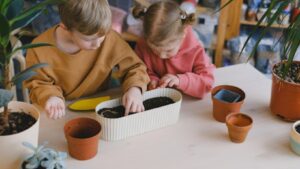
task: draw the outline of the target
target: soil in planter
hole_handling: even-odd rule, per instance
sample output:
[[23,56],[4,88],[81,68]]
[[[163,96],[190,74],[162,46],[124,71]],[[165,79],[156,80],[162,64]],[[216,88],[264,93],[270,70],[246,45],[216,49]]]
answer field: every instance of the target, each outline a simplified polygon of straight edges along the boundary
[[295,128],[298,133],[299,135],[300,133],[300,125],[297,125]]
[[300,83],[300,64],[298,63],[292,63],[289,69],[285,78],[282,77],[284,77],[283,72],[283,68],[282,70],[283,64],[281,63],[277,65],[274,68],[274,73],[286,81],[294,83]]
[[[1,134],[0,135],[4,136],[5,135],[9,135],[19,133],[31,127],[36,121],[36,119],[30,115],[23,112],[22,113],[12,112],[9,115],[9,125],[8,127],[4,127],[4,132]],[[3,114],[1,112],[0,117],[0,128],[3,128],[3,117],[2,119]]]
[[[145,111],[148,110],[156,108],[170,104],[174,103],[174,102],[171,98],[165,97],[156,97],[154,98],[148,99],[143,102],[144,108],[145,106]],[[123,117],[125,113],[125,109],[123,105],[111,108],[105,108],[101,109],[97,112],[98,114],[103,116],[107,118],[118,118]],[[134,112],[130,112],[129,115],[134,114]]]

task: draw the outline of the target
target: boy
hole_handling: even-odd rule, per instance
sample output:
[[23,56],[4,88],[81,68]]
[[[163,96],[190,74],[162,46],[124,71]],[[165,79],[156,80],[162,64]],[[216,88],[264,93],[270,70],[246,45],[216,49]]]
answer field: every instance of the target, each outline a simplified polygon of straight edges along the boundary
[[25,85],[30,89],[30,97],[32,101],[37,103],[43,107],[50,118],[57,119],[63,117],[65,113],[65,106],[64,99],[75,99],[79,97],[92,94],[104,88],[110,76],[112,68],[117,67],[117,74],[122,80],[122,89],[124,93],[122,100],[122,104],[126,107],[125,116],[130,112],[139,112],[144,110],[142,102],[142,94],[146,89],[149,78],[146,72],[146,68],[142,62],[136,55],[126,42],[122,40],[118,34],[111,30],[111,12],[108,4],[106,0],[68,0],[59,6],[59,12],[61,19],[61,23],[48,30],[35,39],[33,43],[44,42],[52,44],[56,47],[41,47],[28,50],[26,61],[28,67],[34,64],[41,63],[48,63],[49,66],[38,70],[38,74],[30,79],[26,81]]

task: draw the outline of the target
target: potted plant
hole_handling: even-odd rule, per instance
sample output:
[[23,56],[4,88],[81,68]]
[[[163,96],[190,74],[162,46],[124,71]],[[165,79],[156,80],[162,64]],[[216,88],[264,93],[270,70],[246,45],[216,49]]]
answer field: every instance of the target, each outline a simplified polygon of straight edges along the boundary
[[23,145],[32,151],[32,153],[22,162],[21,169],[66,169],[65,163],[64,161],[67,157],[67,153],[63,152],[56,151],[50,148],[46,148],[45,146],[45,142],[43,145],[36,147],[31,144],[27,142],[23,142]]
[[[10,64],[15,53],[21,50],[35,47],[48,46],[49,44],[42,43],[36,44],[28,44],[19,46],[15,46],[10,41],[21,28],[27,25],[42,12],[46,5],[60,2],[60,0],[46,0],[24,11],[23,8],[24,0],[1,0],[0,3],[0,63],[0,88],[5,88],[0,90],[0,98],[1,102],[0,107],[0,148],[2,153],[0,153],[0,160],[1,168],[18,168],[23,157],[27,152],[25,148],[21,146],[21,142],[26,141],[34,145],[37,145],[38,139],[39,113],[32,105],[21,102],[10,102],[13,97],[11,90],[12,86],[19,83],[35,74],[34,70],[41,67],[45,66],[46,64],[35,65],[23,71],[11,78],[10,77]],[[34,118],[27,123],[29,117]],[[18,124],[20,120],[23,124]],[[22,126],[25,123],[27,127]]]
[[[281,117],[285,120],[291,121],[300,120],[300,105],[299,107],[300,99],[300,62],[294,61],[294,57],[296,52],[300,45],[300,15],[294,17],[292,21],[284,32],[281,38],[283,46],[283,52],[282,56],[284,56],[282,61],[274,65],[272,71],[272,91],[270,104],[270,108],[273,113]],[[280,19],[284,19],[282,15],[287,6],[292,5],[297,3],[297,0],[272,0],[270,5],[264,14],[259,20],[256,25],[254,30],[249,36],[246,42],[243,47],[242,51],[245,49],[246,45],[251,38],[258,32],[257,30],[261,25],[266,24],[266,26],[262,27],[257,41],[253,49],[249,59],[253,56],[260,42],[272,24],[277,22],[281,23]],[[231,3],[235,3],[235,0],[229,0],[221,9]],[[267,21],[264,24],[263,21]]]

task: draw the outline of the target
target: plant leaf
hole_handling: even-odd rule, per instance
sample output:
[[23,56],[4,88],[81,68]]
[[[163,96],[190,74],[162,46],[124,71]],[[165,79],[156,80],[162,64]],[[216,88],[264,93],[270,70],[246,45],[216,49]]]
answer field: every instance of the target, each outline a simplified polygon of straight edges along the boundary
[[11,25],[12,30],[13,30],[27,26],[29,24],[41,14],[42,10],[39,10],[37,11],[33,13],[32,13],[26,17],[15,22]]
[[24,4],[24,0],[11,0],[11,3],[9,4],[8,11],[6,15],[6,16],[8,20],[13,18],[19,15],[23,8]]
[[37,4],[36,5],[21,13],[21,14],[14,18],[9,21],[10,25],[14,25],[17,22],[23,20],[23,19],[29,17],[27,16],[31,16],[35,13],[44,9],[46,5],[55,4],[57,4],[63,2],[63,0],[46,0],[42,2]]
[[32,43],[34,44],[30,44],[22,45],[22,46],[15,49],[9,54],[8,54],[6,59],[7,59],[9,60],[11,56],[19,50],[34,48],[46,46],[53,46],[52,44],[44,43]]
[[0,42],[1,46],[5,49],[9,41],[10,29],[9,23],[5,16],[4,15],[0,13],[0,24],[1,22],[0,31]]
[[16,85],[16,84],[20,83],[25,80],[28,79],[36,74],[35,69],[41,68],[49,65],[45,63],[40,63],[42,64],[36,64],[19,73],[12,78],[11,83]]
[[14,95],[11,91],[2,89],[0,89],[0,107],[2,107],[7,106],[9,102],[13,99]]
[[8,6],[10,5],[11,1],[12,0],[1,0],[0,3],[0,13],[1,13],[5,16],[7,13]]

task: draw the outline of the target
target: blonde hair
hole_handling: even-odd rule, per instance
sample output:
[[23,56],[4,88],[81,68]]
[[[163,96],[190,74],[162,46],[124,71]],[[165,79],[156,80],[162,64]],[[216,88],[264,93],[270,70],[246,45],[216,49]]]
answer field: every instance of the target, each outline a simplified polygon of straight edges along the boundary
[[90,35],[98,33],[101,36],[106,34],[109,30],[111,26],[111,13],[109,5],[106,0],[65,0],[59,7],[59,12],[62,23],[66,26],[68,30],[72,31],[75,30],[85,35]]
[[139,18],[143,19],[144,35],[146,39],[153,43],[160,42],[174,36],[183,35],[184,29],[187,25],[192,25],[195,21],[195,14],[188,14],[180,9],[179,5],[176,2],[167,0],[168,1],[160,1],[150,5],[148,9],[142,6],[136,6],[133,10],[133,15],[135,18]]

